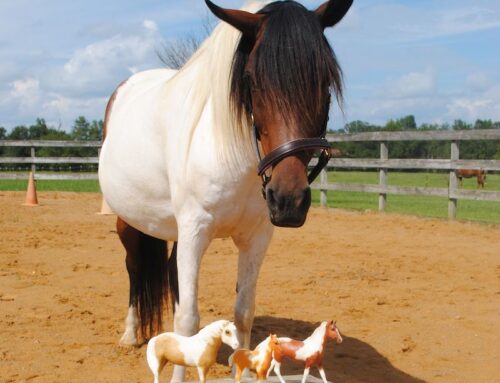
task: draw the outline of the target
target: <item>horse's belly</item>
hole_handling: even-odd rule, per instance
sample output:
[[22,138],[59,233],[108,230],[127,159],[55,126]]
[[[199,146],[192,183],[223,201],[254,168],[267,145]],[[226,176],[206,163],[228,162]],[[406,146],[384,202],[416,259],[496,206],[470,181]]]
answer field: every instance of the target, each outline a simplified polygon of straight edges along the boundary
[[101,151],[99,173],[100,186],[106,200],[114,212],[130,225],[147,234],[163,239],[177,239],[177,227],[173,212],[163,144],[164,137],[161,124],[156,112],[160,107],[159,102],[162,85],[168,77],[168,72],[158,71],[158,76],[145,75],[142,83],[140,78],[132,78],[130,85],[126,83],[123,90],[118,94],[109,119],[107,135]]

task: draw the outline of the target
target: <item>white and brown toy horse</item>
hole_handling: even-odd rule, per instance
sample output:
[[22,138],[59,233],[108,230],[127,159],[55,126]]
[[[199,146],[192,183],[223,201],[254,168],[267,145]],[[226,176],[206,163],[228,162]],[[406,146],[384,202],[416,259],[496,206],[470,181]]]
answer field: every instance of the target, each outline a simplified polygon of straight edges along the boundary
[[[199,267],[204,253],[213,238],[231,237],[239,251],[235,323],[242,335],[242,345],[248,348],[254,315],[256,284],[260,267],[273,233],[273,225],[297,227],[304,224],[311,201],[310,183],[328,161],[328,144],[324,138],[332,91],[337,100],[342,100],[342,74],[334,54],[324,34],[324,29],[339,22],[351,6],[353,0],[329,0],[312,12],[295,1],[278,1],[263,6],[262,2],[250,2],[244,10],[223,9],[206,0],[211,11],[223,21],[180,71],[164,69],[137,73],[119,86],[108,103],[105,119],[105,138],[100,156],[99,179],[104,198],[118,217],[118,234],[126,250],[126,263],[130,281],[130,300],[125,332],[120,340],[122,344],[139,344],[138,328],[145,339],[161,331],[163,306],[170,288],[175,299],[174,331],[187,337],[198,331],[199,317],[197,300]],[[318,166],[308,175],[308,163],[318,149],[322,152]],[[183,381],[184,368],[175,368],[173,381]],[[171,255],[167,261],[167,240],[174,243]]]
[[164,366],[169,362],[182,366],[188,366],[197,367],[200,382],[205,383],[208,370],[216,361],[218,350],[223,342],[235,350],[239,347],[239,343],[236,326],[232,322],[225,320],[219,320],[208,325],[201,330],[194,336],[187,337],[170,332],[161,334],[150,339],[147,349],[147,362],[154,376],[154,383],[159,383],[159,376]]
[[273,355],[277,352],[280,346],[279,340],[275,334],[271,334],[257,346],[253,351],[248,349],[240,349],[235,351],[230,357],[228,361],[230,366],[236,366],[235,377],[235,382],[240,383],[243,372],[247,369],[255,373],[257,377],[258,382],[265,381],[273,359]]
[[269,374],[273,368],[282,383],[286,383],[281,375],[280,368],[282,362],[284,358],[288,358],[296,362],[304,364],[304,373],[302,383],[306,382],[311,367],[317,367],[324,383],[328,383],[323,367],[323,360],[326,344],[328,339],[334,339],[340,344],[343,340],[334,321],[324,321],[314,331],[312,335],[303,341],[300,341],[289,338],[282,337],[278,338],[280,346],[275,352],[273,361],[268,373]]

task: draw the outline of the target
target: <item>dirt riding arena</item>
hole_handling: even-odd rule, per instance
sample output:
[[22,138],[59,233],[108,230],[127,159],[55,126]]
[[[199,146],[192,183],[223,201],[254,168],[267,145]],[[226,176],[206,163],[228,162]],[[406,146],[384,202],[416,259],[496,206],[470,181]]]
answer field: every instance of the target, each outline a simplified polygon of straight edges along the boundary
[[[261,339],[271,332],[304,339],[320,320],[336,319],[345,340],[341,345],[329,345],[325,362],[327,377],[336,382],[391,382],[406,383],[429,382],[500,382],[498,359],[500,352],[500,283],[500,227],[389,215],[313,209],[304,228],[297,230],[277,230],[260,276],[253,340]],[[38,193],[42,206],[35,208],[21,207],[25,193],[0,192],[0,382],[151,382],[152,378],[145,361],[145,347],[128,349],[117,346],[127,309],[128,285],[123,253],[115,231],[115,217],[95,215],[101,206],[98,194]],[[210,248],[203,261],[200,285],[200,307],[202,324],[221,318],[232,318],[237,258],[231,240],[217,240]],[[226,377],[230,369],[220,363],[211,370],[210,377]],[[300,367],[285,365],[281,371],[287,374],[302,373]],[[221,363],[227,360],[228,350],[223,349],[219,358]],[[172,370],[169,366],[162,376],[165,382]],[[188,379],[196,379],[196,372],[190,369]],[[171,330],[171,317],[168,313],[167,327]]]

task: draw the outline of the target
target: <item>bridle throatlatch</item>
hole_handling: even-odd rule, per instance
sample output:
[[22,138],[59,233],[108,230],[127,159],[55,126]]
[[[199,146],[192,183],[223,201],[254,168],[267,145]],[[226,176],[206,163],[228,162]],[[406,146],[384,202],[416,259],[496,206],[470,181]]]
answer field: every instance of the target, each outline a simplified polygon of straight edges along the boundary
[[313,138],[301,138],[290,141],[274,149],[263,158],[260,156],[258,132],[254,122],[253,124],[252,131],[257,158],[259,160],[258,169],[258,174],[262,179],[262,191],[264,199],[266,198],[265,188],[271,179],[271,175],[267,175],[266,171],[274,166],[283,159],[299,152],[311,150],[321,150],[316,166],[311,170],[308,176],[309,185],[315,180],[322,170],[328,163],[331,157],[330,150],[331,146],[324,136]]

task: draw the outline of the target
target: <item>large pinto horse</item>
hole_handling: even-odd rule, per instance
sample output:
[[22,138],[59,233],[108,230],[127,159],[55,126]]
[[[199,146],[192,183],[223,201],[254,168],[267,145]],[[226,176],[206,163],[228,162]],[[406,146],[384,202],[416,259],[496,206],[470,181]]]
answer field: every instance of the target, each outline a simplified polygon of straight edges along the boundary
[[[330,0],[311,12],[295,1],[278,1],[264,5],[259,2],[250,2],[244,10],[224,9],[207,0],[209,8],[222,22],[180,71],[164,69],[137,73],[119,86],[109,101],[105,118],[105,138],[100,156],[99,179],[104,198],[119,218],[117,224],[119,236],[126,250],[126,264],[130,281],[130,303],[121,344],[139,344],[139,334],[144,340],[157,333],[162,327],[162,311],[169,289],[175,302],[174,332],[187,336],[194,334],[200,325],[197,301],[199,268],[202,256],[213,238],[231,237],[239,250],[235,323],[241,335],[242,345],[248,348],[254,315],[256,284],[260,267],[273,233],[273,226],[298,227],[304,224],[311,201],[310,183],[329,160],[329,144],[324,138],[332,93],[339,103],[342,99],[342,74],[333,51],[324,35],[324,29],[339,23],[350,7],[353,0]],[[308,164],[316,151],[320,154],[317,167],[308,174]],[[172,380],[179,381],[184,378],[184,370],[177,366]],[[167,258],[167,240],[173,243],[171,255]]]

